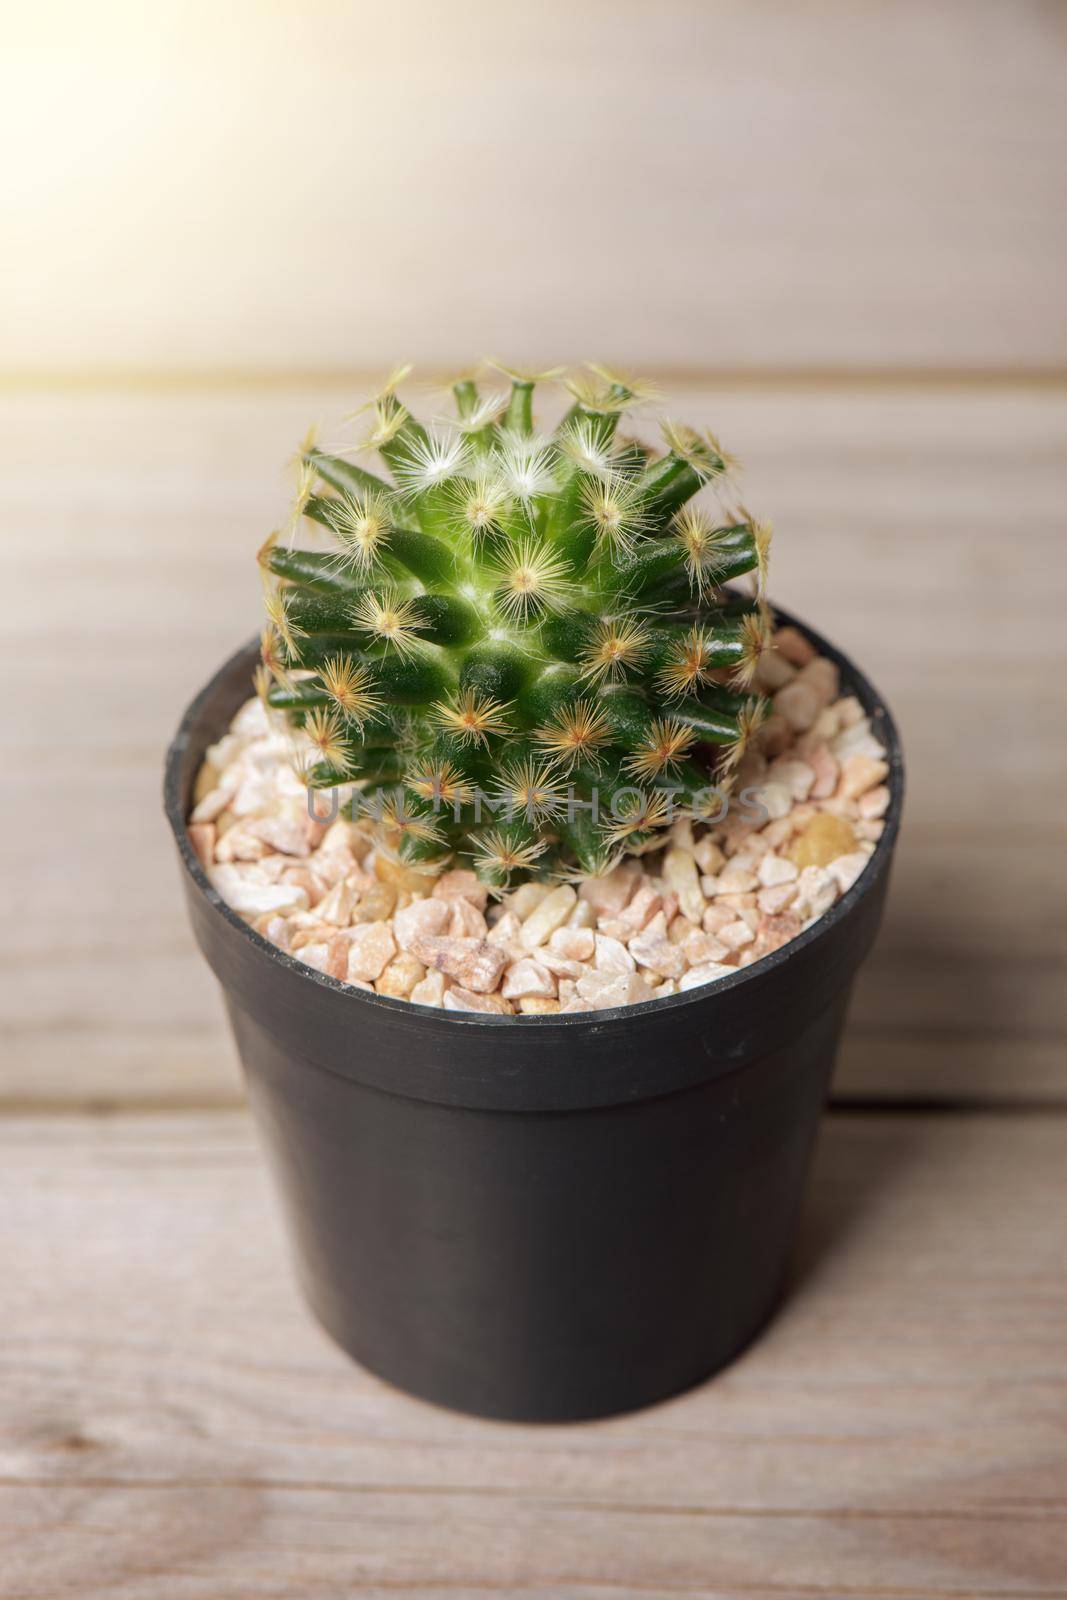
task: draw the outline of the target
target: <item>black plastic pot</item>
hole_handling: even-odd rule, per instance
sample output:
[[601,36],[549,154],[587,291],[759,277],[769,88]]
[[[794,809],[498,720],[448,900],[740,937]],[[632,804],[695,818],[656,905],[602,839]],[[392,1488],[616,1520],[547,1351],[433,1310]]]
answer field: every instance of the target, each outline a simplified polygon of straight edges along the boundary
[[279,1180],[306,1297],[325,1328],[357,1361],[406,1390],[449,1407],[493,1417],[545,1421],[589,1418],[642,1406],[695,1384],[733,1359],[765,1324],[780,1295],[809,1160],[854,975],[878,931],[901,808],[904,776],[896,728],[875,691],[840,653],[806,629],[871,715],[889,756],[892,802],[883,836],[860,880],[819,922],[783,949],[709,988],[608,1012],[517,1019],[442,1012],[346,987],[290,958],[253,932],[214,892],[189,844],[184,824],[200,758],[248,694],[255,648],[237,653],[192,703],[167,754],[165,794],[196,938],[222,986],[256,1116]]

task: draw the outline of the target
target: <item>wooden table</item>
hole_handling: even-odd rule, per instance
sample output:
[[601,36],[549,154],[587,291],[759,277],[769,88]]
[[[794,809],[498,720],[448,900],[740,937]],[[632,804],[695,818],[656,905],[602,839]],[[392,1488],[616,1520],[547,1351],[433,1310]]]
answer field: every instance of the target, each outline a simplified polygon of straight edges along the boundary
[[710,422],[747,461],[746,497],[777,520],[773,592],[860,657],[899,715],[910,765],[908,813],[886,928],[860,986],[814,1173],[789,1301],[761,1343],[711,1385],[648,1413],[579,1428],[517,1428],[457,1418],[403,1397],[347,1363],[311,1322],[296,1293],[213,987],[187,935],[158,801],[160,754],[183,703],[216,662],[256,626],[258,599],[251,554],[282,506],[277,466],[311,417],[342,412],[351,394],[325,386],[49,390],[0,400],[5,518],[1,986],[7,1043],[0,1072],[0,1452],[0,1594],[11,1600],[77,1595],[176,1600],[357,1595],[480,1597],[808,1596],[900,1600],[1067,1596],[1067,1008],[1063,971],[1067,412],[1060,384],[934,383],[698,384],[671,396],[677,413]]

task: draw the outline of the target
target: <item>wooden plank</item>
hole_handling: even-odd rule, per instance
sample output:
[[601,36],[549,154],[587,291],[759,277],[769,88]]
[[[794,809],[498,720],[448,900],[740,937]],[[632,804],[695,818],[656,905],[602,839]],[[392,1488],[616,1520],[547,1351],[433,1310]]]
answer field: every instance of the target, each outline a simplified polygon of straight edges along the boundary
[[[1067,402],[1056,392],[957,393],[719,390],[704,385],[673,390],[671,409],[713,423],[747,463],[746,496],[777,514],[773,591],[858,655],[900,718],[910,768],[907,819],[884,936],[858,987],[837,1085],[844,1095],[1063,1099],[1067,1092],[1063,971],[1067,754],[1055,731],[1066,718],[1064,505],[1067,501]],[[0,743],[10,827],[0,834],[0,1001],[10,1041],[0,1069],[0,1103],[232,1105],[240,1093],[214,987],[189,940],[158,798],[160,753],[191,691],[257,623],[260,597],[250,555],[285,503],[279,465],[311,416],[335,416],[349,402],[333,391],[113,394],[0,400],[1,481],[8,511],[7,634],[0,646],[0,670],[20,691],[5,703]]]
[[764,1338],[725,1374],[688,1396],[641,1414],[577,1428],[520,1428],[456,1417],[403,1397],[350,1364],[315,1328],[296,1297],[258,1154],[243,1115],[0,1121],[0,1239],[9,1301],[0,1339],[4,1426],[0,1458],[0,1546],[10,1600],[49,1600],[71,1591],[159,1600],[322,1594],[643,1596],[678,1592],[705,1596],[978,1597],[1064,1596],[1067,1567],[1067,1449],[1062,1419],[1067,1366],[1063,1172],[1067,1124],[1061,1117],[831,1116],[821,1140],[791,1298]]
[[465,366],[484,347],[545,364],[589,354],[678,367],[1044,367],[1067,362],[1059,267],[1064,255],[1065,38],[1058,9],[1035,0],[943,0],[936,6],[821,0],[798,19],[788,0],[661,1],[653,18],[639,0],[587,6],[543,0],[536,14],[479,0],[368,9],[315,0],[295,8],[192,0],[161,18],[124,3],[96,8],[92,27],[53,27],[46,13],[24,7],[5,40],[10,69],[2,103],[21,157],[5,193],[18,247],[5,263],[5,361],[22,369],[390,366],[402,354]]

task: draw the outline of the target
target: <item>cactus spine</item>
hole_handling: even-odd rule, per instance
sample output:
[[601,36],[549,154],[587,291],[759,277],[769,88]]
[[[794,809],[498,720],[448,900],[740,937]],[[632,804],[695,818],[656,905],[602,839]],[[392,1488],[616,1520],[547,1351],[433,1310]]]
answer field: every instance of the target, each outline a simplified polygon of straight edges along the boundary
[[[763,596],[769,529],[742,511],[718,519],[692,501],[705,485],[724,485],[731,464],[712,435],[664,423],[665,452],[657,455],[619,432],[625,409],[641,397],[635,382],[596,368],[570,382],[570,406],[551,436],[533,430],[534,376],[511,372],[510,392],[482,393],[470,378],[454,384],[455,417],[435,429],[416,421],[390,383],[373,403],[365,450],[377,452],[388,477],[306,441],[298,457],[298,495],[286,537],[275,533],[259,553],[268,604],[258,687],[269,707],[303,730],[315,754],[303,771],[312,788],[355,784],[363,805],[377,795],[381,842],[410,864],[457,860],[497,886],[531,875],[602,872],[620,852],[648,847],[677,808],[698,810],[736,763],[763,710],[748,686],[767,635]],[[755,577],[752,599],[722,592],[722,585],[747,573]],[[296,535],[309,524],[318,531],[310,547]]]

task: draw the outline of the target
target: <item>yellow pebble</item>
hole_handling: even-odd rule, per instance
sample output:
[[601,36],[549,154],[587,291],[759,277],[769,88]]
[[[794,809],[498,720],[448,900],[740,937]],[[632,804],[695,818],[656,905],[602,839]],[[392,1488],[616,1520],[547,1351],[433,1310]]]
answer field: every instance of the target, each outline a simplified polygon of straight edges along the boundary
[[824,867],[837,858],[856,850],[856,837],[850,825],[840,817],[827,813],[819,813],[807,820],[784,854],[801,870],[810,866]]
[[405,864],[395,860],[379,851],[375,857],[374,870],[379,881],[397,888],[405,888],[417,893],[424,895],[429,893],[437,876],[436,872],[420,872]]
[[393,912],[397,902],[397,891],[392,883],[380,881],[374,884],[361,895],[351,915],[351,921],[356,924],[387,920]]

